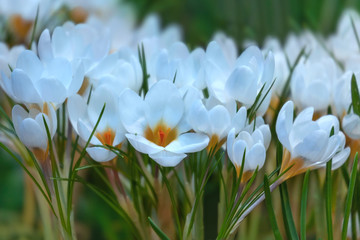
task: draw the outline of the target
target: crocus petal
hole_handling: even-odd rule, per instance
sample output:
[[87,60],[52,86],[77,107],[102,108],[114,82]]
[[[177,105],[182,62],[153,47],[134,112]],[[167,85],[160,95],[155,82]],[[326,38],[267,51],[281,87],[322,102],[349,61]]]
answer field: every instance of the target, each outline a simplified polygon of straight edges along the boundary
[[230,95],[231,96],[238,101],[246,105],[250,105],[254,102],[256,97],[257,91],[256,85],[257,85],[255,76],[252,70],[248,67],[244,66],[242,66],[235,68],[235,69],[229,77],[227,81],[226,82],[225,88]]
[[53,53],[51,45],[51,41],[50,34],[48,29],[45,29],[40,36],[38,46],[38,50],[39,56],[42,61],[48,61],[52,59],[53,59]]
[[43,71],[43,67],[42,64],[39,59],[34,52],[33,52],[29,50],[26,50],[20,54],[17,61],[16,68],[20,69],[25,72],[32,81],[35,81],[40,78]]
[[183,114],[184,110],[184,104],[180,94],[174,84],[166,80],[162,80],[153,85],[153,86],[146,95],[145,100],[147,106],[145,114],[150,127],[153,128],[158,124],[160,120],[164,120],[164,121],[170,128],[175,127],[180,120]]
[[75,131],[79,131],[77,129],[77,121],[81,118],[85,117],[86,113],[87,105],[85,101],[80,95],[77,94],[69,98],[68,99],[67,104],[67,108],[69,116],[70,121]]
[[130,133],[142,134],[146,127],[146,123],[144,115],[145,110],[144,109],[144,103],[140,96],[133,91],[129,89],[125,89],[121,94],[119,100],[119,111],[121,118],[121,120],[126,130]]
[[149,154],[150,158],[151,158],[156,161],[159,165],[166,167],[174,167],[180,163],[186,156],[186,154],[181,153],[177,153],[169,152],[165,150],[155,153],[151,154]]
[[293,124],[293,109],[294,109],[292,101],[288,101],[288,102],[284,104],[279,113],[276,122],[276,131],[279,141],[283,144],[286,149],[291,150],[291,147],[289,139],[289,134],[292,128]]
[[193,133],[184,133],[186,134],[181,134],[178,138],[165,147],[165,150],[176,153],[188,153],[197,152],[202,150],[208,145],[209,141],[209,137],[203,134]]
[[12,82],[13,91],[14,95],[18,98],[27,103],[39,103],[43,102],[38,92],[30,78],[25,74],[25,72],[19,69],[15,69],[12,73],[12,77],[13,83]]
[[248,151],[246,155],[246,165],[245,163],[246,168],[245,171],[247,170],[254,171],[257,167],[262,168],[262,167],[264,164],[266,155],[265,148],[262,143],[257,143],[250,149],[251,150],[247,149]]
[[221,105],[217,105],[209,111],[210,124],[212,128],[212,134],[216,134],[220,139],[224,138],[227,134],[226,131],[230,126],[231,121],[229,113],[225,107]]
[[28,147],[40,148],[44,150],[46,150],[47,146],[47,138],[46,134],[43,130],[35,120],[31,118],[27,118],[22,121],[22,122],[19,127],[20,128],[15,130],[20,139],[23,144]]
[[297,155],[292,157],[300,156],[310,161],[315,162],[319,160],[322,155],[326,150],[325,147],[327,146],[328,142],[328,138],[329,136],[325,131],[321,130],[317,130],[313,131],[304,138],[303,141],[298,144],[294,147],[294,153]]
[[36,82],[36,87],[38,90],[41,96],[43,101],[48,102],[52,102],[56,104],[61,104],[65,101],[66,97],[66,90],[62,83],[57,79],[53,78],[42,78]]
[[107,149],[100,147],[88,147],[86,150],[88,154],[89,154],[91,158],[98,162],[104,162],[109,161],[115,158],[116,156],[116,154]]
[[133,134],[125,134],[126,137],[134,148],[138,151],[142,153],[149,154],[154,154],[164,150],[164,148],[155,144],[152,142],[151,142],[142,136]]
[[342,121],[342,125],[345,133],[350,137],[354,139],[360,139],[360,118],[358,115],[354,114],[349,114],[344,117]]

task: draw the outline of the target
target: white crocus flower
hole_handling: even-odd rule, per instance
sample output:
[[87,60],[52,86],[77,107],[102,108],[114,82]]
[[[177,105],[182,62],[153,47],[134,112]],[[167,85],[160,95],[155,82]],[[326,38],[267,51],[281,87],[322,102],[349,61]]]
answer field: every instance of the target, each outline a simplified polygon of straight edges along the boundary
[[[335,169],[341,166],[346,160],[350,153],[349,147],[345,148],[345,136],[339,129],[339,123],[337,118],[332,115],[327,115],[322,117],[315,121],[312,120],[314,111],[314,109],[310,107],[304,110],[293,120],[294,105],[292,101],[288,101],[280,110],[276,124],[276,132],[279,139],[286,150],[284,154],[281,169],[282,172],[291,167],[289,171],[284,176],[285,179],[304,172],[308,169],[314,169],[324,167],[329,160],[332,159],[332,169]],[[334,134],[330,136],[332,128],[334,129]]]
[[254,104],[255,100],[261,89],[264,85],[264,89],[261,95],[261,99],[265,98],[260,107],[258,110],[258,115],[263,115],[266,111],[269,105],[271,97],[271,90],[266,97],[265,96],[273,80],[274,66],[274,59],[272,54],[270,51],[265,59],[259,48],[252,46],[248,48],[233,62],[233,60],[226,58],[220,46],[215,42],[210,42],[206,50],[206,61],[204,65],[205,71],[205,77],[210,95],[215,96],[220,102],[227,102],[231,99],[234,99],[248,108]]
[[137,56],[128,48],[124,48],[116,52],[107,56],[95,67],[87,74],[88,78],[95,88],[103,84],[106,84],[112,87],[113,90],[119,93],[126,88],[130,88],[136,92],[139,92],[142,85],[143,75],[140,63]]
[[296,105],[302,108],[310,107],[314,107],[315,111],[322,111],[326,110],[331,103],[332,97],[331,99],[332,86],[338,74],[338,70],[336,65],[334,61],[330,58],[323,58],[320,60],[315,60],[308,59],[305,63],[303,62],[299,63],[294,71],[290,85],[291,89],[291,94]]
[[99,30],[88,24],[75,24],[71,22],[66,22],[63,26],[59,26],[55,28],[51,36],[48,30],[44,30],[40,37],[38,49],[40,58],[44,61],[55,58],[61,58],[70,62],[75,67],[79,66],[80,63],[84,65],[85,74],[89,72],[98,62],[108,55],[110,48],[110,41],[109,34],[105,29],[101,32]]
[[[10,77],[11,73],[10,67],[15,68],[18,57],[25,49],[25,46],[21,45],[14,46],[10,48],[4,43],[0,41],[0,73],[2,72],[6,75],[4,76]],[[0,81],[0,84],[2,84],[2,81]],[[0,75],[0,80],[2,79]]]
[[125,135],[133,147],[138,151],[147,154],[160,165],[168,167],[175,166],[186,157],[186,153],[190,153],[199,151],[205,148],[209,142],[209,138],[205,135],[197,133],[188,133],[189,127],[184,116],[184,102],[178,89],[169,80],[161,80],[153,85],[146,95],[144,100],[137,94],[130,89],[124,90],[120,97],[120,115],[125,128],[130,133]]
[[210,141],[208,147],[208,151],[214,150],[215,152],[225,143],[228,133],[230,129],[234,128],[236,134],[245,127],[247,113],[245,107],[243,107],[236,111],[236,105],[234,101],[227,106],[225,106],[219,103],[212,104],[210,103],[212,99],[208,99],[205,105],[201,99],[198,99],[193,102],[189,110],[187,120],[188,118],[188,122],[194,131],[205,134],[210,137]]
[[36,107],[30,108],[28,113],[24,108],[19,105],[15,105],[12,110],[12,119],[16,133],[22,143],[27,147],[31,149],[40,162],[46,159],[48,151],[48,138],[46,128],[43,120],[44,118],[49,129],[50,136],[52,139],[56,132],[57,126],[57,120],[55,111],[53,107],[46,104],[44,104],[43,108],[39,109]]
[[[227,151],[229,158],[235,167],[238,178],[242,167],[243,168],[243,175],[241,181],[247,181],[251,177],[253,172],[258,168],[260,169],[264,164],[266,155],[266,151],[269,145],[271,139],[271,135],[269,126],[262,124],[253,131],[241,131],[236,137],[236,132],[235,128],[231,129],[227,137]],[[244,161],[244,165],[242,166],[243,157],[245,157]]]
[[[98,120],[102,109],[105,103],[106,103],[105,109],[95,133],[91,139],[90,143],[94,145],[102,145],[104,146],[109,145],[120,149],[122,143],[125,138],[125,130],[120,121],[120,117],[118,101],[118,96],[109,86],[103,85],[93,91],[88,106],[84,98],[77,94],[69,98],[67,103],[69,118],[73,127],[83,141],[88,141],[89,138]],[[115,158],[116,154],[109,150],[98,146],[89,146],[86,150],[91,157],[96,161],[103,162],[111,160]]]
[[62,104],[66,98],[76,93],[79,89],[83,80],[83,68],[79,67],[76,72],[68,61],[62,58],[54,58],[48,61],[41,61],[33,51],[26,50],[20,54],[17,61],[16,67],[11,74],[11,80],[2,73],[3,84],[3,88],[6,93],[16,101],[26,104],[37,104],[41,109],[44,102],[52,103],[55,106]]
[[345,116],[344,117],[342,121],[342,127],[347,136],[348,136],[353,139],[360,139],[360,117],[356,114],[352,113]]

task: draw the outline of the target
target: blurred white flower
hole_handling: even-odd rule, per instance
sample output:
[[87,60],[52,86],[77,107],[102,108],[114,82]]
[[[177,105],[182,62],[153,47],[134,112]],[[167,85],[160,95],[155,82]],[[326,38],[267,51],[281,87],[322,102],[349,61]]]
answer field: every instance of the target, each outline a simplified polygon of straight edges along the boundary
[[[312,120],[314,111],[314,108],[310,107],[300,112],[294,121],[293,120],[294,105],[292,101],[288,101],[282,108],[279,113],[276,124],[276,131],[278,138],[286,150],[284,154],[281,169],[283,171],[292,166],[289,171],[285,174],[285,178],[288,178],[306,171],[308,169],[314,169],[324,167],[328,161],[332,159],[332,169],[335,169],[341,166],[346,160],[350,153],[349,147],[345,147],[345,136],[339,129],[339,123],[337,118],[332,115],[327,115],[322,117],[315,121]],[[330,136],[332,128],[334,129],[334,134]]]
[[274,59],[272,54],[270,51],[265,59],[259,48],[252,46],[248,48],[237,58],[235,62],[226,58],[220,46],[215,42],[210,42],[206,50],[205,77],[210,95],[212,95],[222,102],[227,102],[231,99],[234,99],[248,108],[253,104],[262,87],[264,86],[264,88],[260,99],[265,98],[257,112],[259,115],[263,115],[266,111],[269,105],[271,97],[271,90],[266,97],[265,96],[273,80],[274,66]]
[[225,106],[218,102],[214,99],[210,97],[210,99],[205,100],[205,105],[201,99],[193,101],[188,113],[188,117],[187,118],[188,122],[194,131],[205,134],[209,137],[210,141],[208,147],[208,151],[214,150],[216,151],[225,143],[228,133],[230,129],[234,129],[236,134],[245,127],[247,113],[245,107],[243,107],[236,111],[236,105],[233,100],[229,105]]
[[124,90],[120,97],[120,114],[123,125],[129,133],[125,135],[133,147],[138,151],[147,154],[160,165],[168,167],[175,166],[186,157],[186,153],[190,153],[199,151],[205,148],[209,142],[209,138],[205,135],[197,133],[187,133],[190,129],[186,121],[184,112],[185,106],[180,93],[173,83],[167,80],[161,80],[154,84],[147,93],[144,100],[137,94],[130,89]]
[[[243,169],[243,176],[241,181],[247,181],[251,177],[253,172],[257,168],[261,169],[264,164],[266,156],[266,151],[269,145],[271,139],[271,135],[269,126],[262,124],[254,129],[252,128],[248,129],[251,131],[241,131],[236,137],[236,131],[234,128],[229,131],[227,138],[227,151],[229,158],[235,167],[238,178],[242,167]],[[242,166],[243,157],[245,157],[244,161],[244,165]]]
[[76,93],[79,89],[83,80],[83,68],[80,66],[75,72],[69,61],[68,61],[63,58],[54,58],[47,61],[41,61],[34,52],[25,49],[19,56],[17,62],[16,67],[11,74],[11,80],[2,72],[2,87],[7,94],[17,102],[20,102],[26,104],[38,104],[39,108],[46,102],[54,104],[54,106],[58,106],[64,102],[66,98]]
[[128,48],[124,48],[116,52],[107,56],[94,67],[87,75],[90,82],[95,88],[103,84],[110,86],[115,92],[119,93],[126,88],[129,88],[138,93],[142,85],[143,75],[140,63],[137,56]]
[[[16,63],[19,55],[26,49],[25,46],[21,45],[14,46],[10,48],[4,43],[0,41],[0,73],[4,73],[6,77],[10,77],[11,73],[10,67],[14,69],[16,67]],[[0,84],[3,84],[3,81],[1,81],[2,77],[0,75]]]
[[296,105],[302,109],[308,107],[314,107],[315,111],[325,111],[332,102],[332,87],[334,82],[338,75],[338,69],[334,61],[330,58],[321,58],[323,59],[314,61],[309,58],[306,62],[302,61],[296,67],[292,76],[290,87],[291,87],[291,95]]
[[48,30],[44,30],[40,37],[38,47],[39,56],[42,61],[48,61],[54,58],[62,58],[70,62],[73,67],[78,67],[80,63],[84,65],[85,74],[89,72],[99,61],[109,54],[110,48],[110,43],[109,32],[105,29],[101,31],[88,24],[75,24],[71,22],[67,22],[63,25],[55,28],[51,36]]
[[54,109],[51,105],[45,104],[42,109],[36,107],[30,108],[28,113],[23,107],[19,105],[15,105],[12,110],[12,119],[16,133],[20,140],[24,145],[32,150],[38,159],[42,161],[46,159],[48,151],[48,139],[46,130],[43,118],[45,118],[46,123],[49,129],[50,136],[52,139],[56,132],[57,126],[57,121],[56,114]]
[[[92,92],[89,104],[87,104],[83,97],[77,94],[69,98],[67,103],[69,118],[73,127],[82,140],[86,142],[89,138],[99,118],[102,109],[105,103],[106,103],[105,109],[95,133],[91,139],[90,143],[94,145],[109,145],[115,147],[120,148],[122,143],[125,138],[125,130],[121,123],[120,118],[118,96],[109,86],[102,85]],[[94,146],[89,146],[86,150],[91,157],[96,161],[103,162],[111,160],[115,158],[116,154],[109,150],[102,147]]]
[[342,119],[342,127],[347,136],[348,136],[353,139],[360,139],[360,117],[356,114],[352,113],[347,115]]

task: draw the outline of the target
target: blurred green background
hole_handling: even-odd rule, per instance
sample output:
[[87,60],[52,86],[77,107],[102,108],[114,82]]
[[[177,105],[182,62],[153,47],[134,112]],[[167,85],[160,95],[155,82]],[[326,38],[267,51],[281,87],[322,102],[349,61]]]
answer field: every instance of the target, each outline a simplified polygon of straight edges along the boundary
[[[192,46],[206,46],[208,42],[216,31],[221,30],[234,38],[240,49],[244,40],[249,39],[255,40],[261,45],[267,36],[275,36],[284,41],[289,32],[299,32],[305,27],[326,36],[335,31],[338,20],[343,10],[350,7],[360,10],[360,1],[352,0],[250,0],[218,0],[214,1],[202,0],[170,0],[166,1],[154,0],[125,0],[135,7],[138,17],[139,24],[151,11],[159,14],[165,26],[171,23],[178,23],[183,29],[186,43]],[[24,189],[23,182],[24,173],[16,163],[0,150],[0,239],[20,239],[20,236],[27,236],[21,239],[39,239],[41,235],[41,229],[27,229],[20,225],[24,201],[23,196]],[[108,206],[88,189],[83,189],[83,193],[78,201],[76,212],[77,219],[80,223],[78,227],[83,234],[82,239],[117,239],[121,236],[126,239],[126,226]],[[213,239],[216,233],[216,211],[206,211],[217,207],[218,197],[218,179],[211,179],[204,199],[210,199],[204,204],[205,211],[206,239]],[[96,183],[96,178],[88,180]],[[269,227],[270,239],[272,235]],[[89,176],[93,176],[90,171]]]
[[173,0],[163,1],[159,0],[125,0],[134,5],[138,14],[140,21],[150,12],[158,12],[165,24],[172,23],[177,23],[183,27],[186,42],[191,45],[201,45],[206,46],[209,40],[217,30],[221,30],[233,37],[240,47],[244,39],[252,39],[261,44],[268,35],[279,37],[283,42],[289,32],[298,32],[305,28],[327,35],[336,29],[337,22],[343,10],[350,7],[360,10],[360,0],[250,0]]

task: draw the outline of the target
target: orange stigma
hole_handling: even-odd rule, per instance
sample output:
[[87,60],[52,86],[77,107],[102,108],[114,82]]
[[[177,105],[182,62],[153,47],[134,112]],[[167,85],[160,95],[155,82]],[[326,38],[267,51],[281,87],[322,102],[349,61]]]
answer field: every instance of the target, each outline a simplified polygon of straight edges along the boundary
[[164,147],[171,143],[172,141],[176,139],[178,135],[177,130],[176,128],[172,129],[166,125],[163,121],[161,121],[152,129],[148,126],[145,131],[144,137],[150,141],[160,146]]
[[106,128],[105,131],[101,132],[97,132],[95,136],[96,136],[103,145],[112,145],[115,137],[115,134],[113,130],[109,128]]

